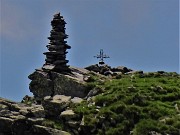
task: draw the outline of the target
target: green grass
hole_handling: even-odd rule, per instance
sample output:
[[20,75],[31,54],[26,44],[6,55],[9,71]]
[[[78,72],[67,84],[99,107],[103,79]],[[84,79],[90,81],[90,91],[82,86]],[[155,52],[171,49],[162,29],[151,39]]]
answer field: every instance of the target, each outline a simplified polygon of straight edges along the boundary
[[[74,107],[75,112],[85,117],[85,125],[88,130],[89,128],[89,134],[97,134],[101,135],[105,134],[110,135],[129,135],[132,130],[134,135],[148,135],[150,131],[154,131],[163,134],[170,134],[174,135],[179,133],[180,125],[180,76],[176,73],[167,73],[163,74],[157,73],[145,73],[144,75],[136,74],[132,80],[131,75],[121,75],[121,78],[117,79],[116,77],[112,78],[103,78],[96,75],[91,75],[93,79],[89,84],[92,88],[97,87],[101,87],[104,91],[98,95],[94,97],[88,102],[86,101],[79,105]],[[179,111],[175,108],[175,104],[178,108],[179,106]],[[95,126],[97,130],[92,130]],[[165,122],[162,121],[167,118]]]
[[57,129],[62,130],[64,127],[62,122],[54,119],[45,119],[42,123],[41,125],[48,127],[54,128]]

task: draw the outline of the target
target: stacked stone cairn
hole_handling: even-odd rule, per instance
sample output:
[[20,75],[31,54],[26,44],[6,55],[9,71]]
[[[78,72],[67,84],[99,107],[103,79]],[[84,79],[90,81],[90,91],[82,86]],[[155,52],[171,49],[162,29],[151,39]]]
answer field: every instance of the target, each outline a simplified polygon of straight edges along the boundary
[[58,14],[55,14],[53,19],[51,22],[52,29],[50,32],[50,37],[47,38],[50,40],[50,41],[48,45],[46,47],[48,48],[49,52],[42,53],[47,56],[46,57],[45,61],[46,61],[42,68],[45,71],[54,71],[60,73],[65,73],[70,72],[69,66],[67,65],[68,61],[67,59],[66,61],[66,56],[67,52],[66,50],[71,48],[71,46],[69,46],[65,40],[66,38],[67,40],[68,36],[65,32],[65,25],[66,23],[63,18],[60,14],[61,13],[56,13]]
[[75,69],[67,65],[68,61],[69,60],[66,60],[67,49],[68,49],[72,48],[66,43],[68,42],[64,40],[68,37],[65,32],[65,25],[66,23],[60,13],[56,13],[58,14],[55,14],[52,21],[51,20],[52,30],[50,31],[50,35],[48,38],[50,41],[47,47],[49,51],[48,51],[44,53],[46,57],[45,62],[45,64],[39,69],[35,69],[37,70],[28,76],[28,77],[31,81],[29,85],[29,89],[33,94],[36,102],[38,103],[42,103],[42,102],[46,96],[50,96],[52,97],[56,95],[62,95],[74,97],[79,97],[81,98],[86,97],[88,91],[87,90],[88,88],[85,81],[83,80],[85,73],[80,72],[77,68],[75,71]]

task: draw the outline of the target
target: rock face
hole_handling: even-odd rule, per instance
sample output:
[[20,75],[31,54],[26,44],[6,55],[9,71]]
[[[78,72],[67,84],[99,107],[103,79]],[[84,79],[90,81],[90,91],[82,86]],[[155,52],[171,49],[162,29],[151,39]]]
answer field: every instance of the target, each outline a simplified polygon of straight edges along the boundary
[[[18,103],[1,98],[0,99],[0,135],[68,135],[72,135],[76,134],[79,135],[78,130],[82,117],[69,108],[71,106],[77,105],[83,101],[83,99],[76,97],[73,98],[69,96],[61,95],[56,95],[52,97],[50,96],[46,96],[43,101],[41,105],[39,105],[32,103],[33,104]],[[31,97],[27,97],[32,99],[32,101],[35,100]],[[59,125],[64,125],[60,128]],[[24,99],[23,102],[25,102]]]
[[35,72],[30,75],[29,74],[29,79],[31,79],[32,80],[29,87],[31,92],[34,94],[35,98],[43,99],[46,96],[63,95],[82,98],[86,96],[88,92],[88,87],[86,86],[86,82],[83,80],[84,76],[83,74],[72,72],[71,74],[67,75],[62,74],[55,72],[50,71],[52,72],[47,73],[43,71],[35,71]]
[[69,75],[66,75],[58,74],[54,72],[52,73],[52,77],[54,85],[54,95],[61,94],[74,97],[81,97],[81,98],[86,96],[87,94],[87,89],[84,81],[78,78],[74,75],[73,76]]
[[31,106],[23,103],[17,103],[1,98],[0,99],[0,135],[37,135],[35,134],[42,135],[71,135],[67,132],[56,129],[44,126],[42,124],[45,119],[45,113],[44,109],[42,105],[38,105],[32,104]]
[[35,71],[35,72],[30,75],[29,74],[29,79],[31,79],[32,80],[29,86],[30,91],[34,94],[35,97],[39,97],[40,98],[54,94],[53,93],[53,82],[50,78],[50,77],[49,73],[42,71]]

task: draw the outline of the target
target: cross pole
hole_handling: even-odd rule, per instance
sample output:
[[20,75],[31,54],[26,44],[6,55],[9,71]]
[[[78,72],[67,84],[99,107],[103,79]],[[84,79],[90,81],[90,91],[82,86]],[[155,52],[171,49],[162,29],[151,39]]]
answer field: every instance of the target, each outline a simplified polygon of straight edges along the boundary
[[104,59],[109,58],[111,58],[105,54],[104,53],[103,49],[100,49],[100,53],[95,56],[94,57],[98,59],[100,59],[99,62],[100,65],[106,64],[104,62]]

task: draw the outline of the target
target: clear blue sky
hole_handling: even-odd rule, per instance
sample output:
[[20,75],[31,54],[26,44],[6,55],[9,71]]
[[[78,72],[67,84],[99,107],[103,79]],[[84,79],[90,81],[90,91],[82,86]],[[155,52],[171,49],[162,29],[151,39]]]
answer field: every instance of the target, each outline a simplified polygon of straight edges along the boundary
[[26,94],[31,95],[28,88],[30,80],[27,78],[30,73],[34,72],[35,68],[41,67],[44,63],[45,55],[44,57],[43,52],[47,51],[46,46],[48,43],[47,37],[49,36],[51,28],[50,23],[55,13],[60,11],[67,23],[66,28],[66,33],[70,36],[67,40],[72,47],[68,54],[69,65],[80,67],[84,67],[99,62],[93,56],[97,54],[101,48],[112,58],[106,60],[106,63],[113,67],[120,66],[126,66],[135,70],[152,71],[157,71],[159,70],[179,72],[179,0],[0,0],[1,7],[0,12],[1,18],[0,22],[1,26],[1,38],[0,42],[1,50],[1,61],[0,65],[1,69],[1,79],[0,96],[11,99],[19,102]]

